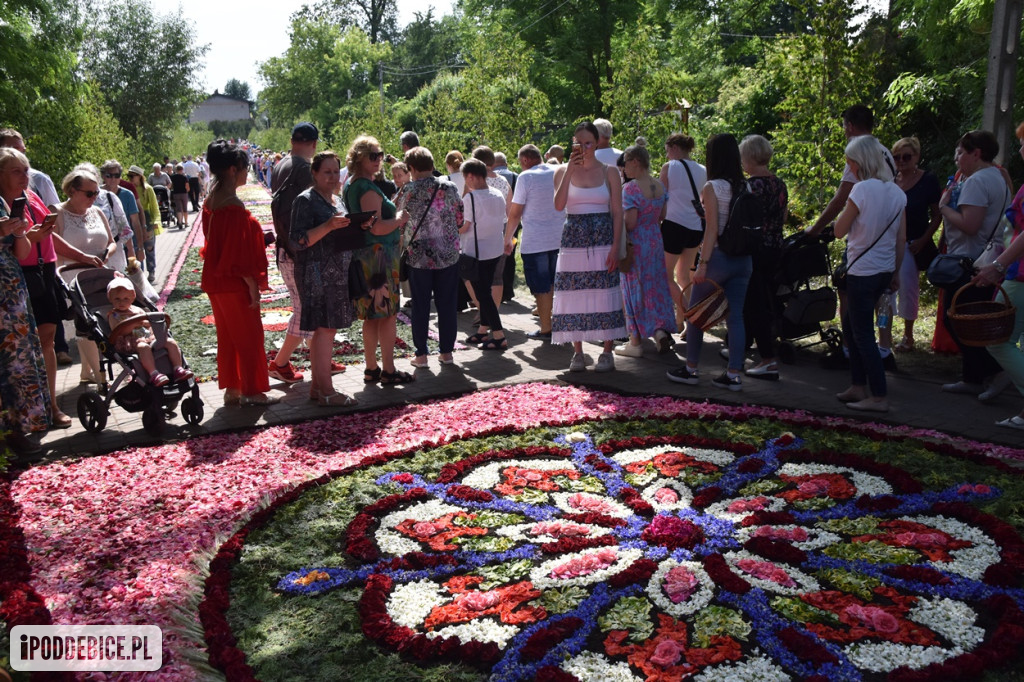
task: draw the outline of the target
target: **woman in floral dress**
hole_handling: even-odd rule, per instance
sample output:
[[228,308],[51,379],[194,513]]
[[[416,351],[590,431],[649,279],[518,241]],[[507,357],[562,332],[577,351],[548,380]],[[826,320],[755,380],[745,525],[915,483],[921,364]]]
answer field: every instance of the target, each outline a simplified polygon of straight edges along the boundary
[[29,309],[29,297],[18,258],[27,257],[32,247],[26,234],[30,227],[26,221],[8,219],[5,205],[0,201],[0,329],[4,330],[0,337],[0,408],[0,431],[8,431],[5,444],[18,454],[26,454],[38,451],[39,447],[27,439],[26,433],[46,430],[48,426],[47,407],[50,401],[47,385],[47,378],[41,354],[41,345],[34,318]]
[[674,329],[675,322],[673,304],[664,263],[664,246],[659,224],[664,219],[667,203],[667,193],[661,182],[649,175],[650,159],[648,151],[643,146],[631,146],[624,151],[625,172],[634,179],[624,185],[622,200],[627,237],[633,252],[633,262],[629,272],[620,272],[626,325],[630,338],[629,343],[615,347],[615,354],[630,357],[642,357],[642,338],[653,337],[660,353],[668,352],[671,348],[671,340],[667,330]]

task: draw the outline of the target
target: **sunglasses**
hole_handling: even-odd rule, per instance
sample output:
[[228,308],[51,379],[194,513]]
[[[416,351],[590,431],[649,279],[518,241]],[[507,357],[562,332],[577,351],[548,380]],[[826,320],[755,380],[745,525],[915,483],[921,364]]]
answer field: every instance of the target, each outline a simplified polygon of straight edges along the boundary
[[906,153],[902,154],[894,155],[894,160],[901,162],[908,162],[914,158],[914,154],[910,153]]
[[99,191],[93,191],[77,190],[83,193],[86,197],[91,198],[95,198],[99,193]]
[[119,178],[121,177],[121,173],[108,173],[103,175],[106,178]]
[[375,162],[382,159],[384,156],[384,151],[378,151],[376,152],[368,152],[367,157],[371,162]]

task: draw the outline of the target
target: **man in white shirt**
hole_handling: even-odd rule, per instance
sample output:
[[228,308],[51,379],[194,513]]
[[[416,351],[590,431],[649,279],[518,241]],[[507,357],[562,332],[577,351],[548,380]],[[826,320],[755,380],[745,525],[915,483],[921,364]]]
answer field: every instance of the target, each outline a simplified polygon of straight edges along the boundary
[[613,128],[611,123],[606,119],[600,118],[593,121],[593,122],[598,131],[599,135],[595,152],[595,158],[602,163],[615,167],[619,156],[622,154],[622,151],[611,146],[611,137],[613,133]]
[[193,212],[198,212],[199,208],[200,186],[200,182],[199,178],[200,168],[198,164],[193,160],[191,155],[186,155],[186,160],[183,166],[184,174],[188,177],[189,187],[189,198],[192,205]]
[[522,222],[520,249],[526,282],[536,299],[540,328],[528,334],[530,338],[545,340],[551,339],[551,319],[555,270],[565,218],[565,212],[554,209],[554,166],[544,163],[538,148],[530,143],[519,149],[518,158],[522,171],[519,175],[511,202],[505,236],[505,252],[512,253],[515,226]]

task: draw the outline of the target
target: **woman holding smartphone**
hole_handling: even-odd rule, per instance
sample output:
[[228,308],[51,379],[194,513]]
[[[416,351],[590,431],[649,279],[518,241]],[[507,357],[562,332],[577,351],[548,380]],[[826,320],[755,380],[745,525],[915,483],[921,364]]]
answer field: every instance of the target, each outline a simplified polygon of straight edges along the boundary
[[578,125],[574,133],[574,143],[568,163],[557,167],[554,178],[555,190],[554,203],[556,211],[566,210],[566,219],[556,266],[552,324],[552,343],[573,343],[574,353],[568,369],[572,372],[585,371],[585,362],[582,346],[583,341],[602,341],[604,347],[595,367],[596,372],[614,371],[613,345],[615,340],[626,336],[618,263],[623,226],[621,181],[617,169],[597,161],[595,155],[599,134],[593,123],[588,121]]
[[351,261],[351,251],[338,251],[326,237],[339,229],[360,229],[350,225],[350,219],[339,212],[334,192],[340,178],[340,159],[333,150],[316,153],[311,162],[313,186],[299,194],[293,202],[290,237],[295,254],[295,278],[301,301],[300,330],[313,332],[310,347],[312,383],[309,397],[324,406],[351,406],[357,403],[355,399],[334,389],[331,377],[334,336],[338,328],[347,328],[352,324],[354,313],[348,286],[348,274]]

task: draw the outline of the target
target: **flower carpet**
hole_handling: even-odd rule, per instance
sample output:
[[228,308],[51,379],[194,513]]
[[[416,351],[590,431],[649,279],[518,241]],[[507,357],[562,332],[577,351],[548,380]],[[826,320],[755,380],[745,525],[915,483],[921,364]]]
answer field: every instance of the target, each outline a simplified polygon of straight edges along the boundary
[[761,680],[1018,680],[1018,651],[1024,642],[1024,546],[1020,534],[1024,479],[996,458],[1024,458],[1024,451],[918,430],[763,408],[694,403],[669,397],[627,397],[576,387],[524,383],[418,405],[403,406],[38,466],[0,483],[0,556],[0,615],[8,624],[63,623],[156,624],[164,630],[164,668],[158,673],[121,674],[117,679],[590,681]]

